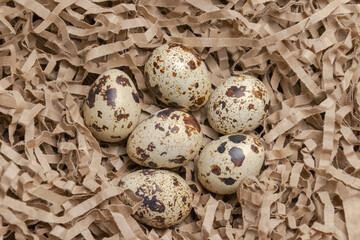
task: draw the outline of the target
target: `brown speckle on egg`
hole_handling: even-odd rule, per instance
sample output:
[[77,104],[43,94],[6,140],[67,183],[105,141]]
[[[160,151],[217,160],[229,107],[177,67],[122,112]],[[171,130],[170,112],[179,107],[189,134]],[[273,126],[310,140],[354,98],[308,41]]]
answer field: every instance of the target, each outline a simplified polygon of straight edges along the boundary
[[189,137],[192,133],[193,132],[199,133],[201,130],[200,126],[198,122],[194,116],[190,115],[189,116],[185,116],[184,115],[183,120],[185,124],[185,131]]
[[189,68],[192,70],[196,69],[196,65],[194,61],[192,60],[191,59],[188,63]]
[[257,147],[253,145],[251,145],[251,150],[256,153],[259,153],[259,151]]
[[153,168],[157,168],[159,166],[157,164],[152,161],[150,161],[149,160],[148,165]]
[[221,168],[217,165],[211,165],[211,172],[216,175],[219,176],[221,173]]
[[171,133],[175,134],[179,132],[179,127],[175,126],[172,128],[171,128],[170,132],[171,130]]
[[179,115],[175,113],[173,114],[172,114],[170,118],[173,120],[179,120],[180,119],[180,115]]
[[225,142],[221,143],[217,149],[218,152],[220,153],[224,153],[226,149],[225,147],[227,143],[228,142]]
[[160,118],[165,119],[169,118],[172,113],[176,111],[181,111],[181,110],[174,108],[166,108],[168,109],[160,110],[161,111],[157,112],[156,116],[158,117],[162,117]]
[[182,164],[186,159],[184,156],[180,155],[177,156],[177,157],[173,159],[169,159],[169,163],[170,162],[178,164]]
[[249,112],[250,110],[254,109],[254,105],[253,104],[249,104],[248,107]]
[[236,182],[235,181],[234,179],[230,177],[231,178],[218,178],[227,185],[232,185]]
[[148,144],[147,150],[150,151],[154,151],[154,150],[156,147],[152,141],[150,144]]
[[163,127],[162,128],[160,123],[156,123],[155,125],[155,129],[157,129],[161,131],[165,131],[165,130]]
[[144,195],[143,189],[141,187],[134,193],[138,196],[143,198],[143,205],[150,208],[152,211],[156,212],[161,213],[165,211],[165,207],[163,203],[157,199],[156,195],[152,196],[151,199],[148,196]]
[[221,105],[221,109],[224,109],[226,106],[226,102],[225,101],[221,101],[220,100],[219,105]]
[[112,134],[111,138],[114,139],[121,139],[121,136],[113,136]]
[[119,121],[123,119],[127,119],[129,116],[129,114],[125,113],[123,113],[122,109],[119,109],[114,111],[114,115],[117,121]]
[[140,156],[140,160],[139,158],[140,161],[144,161],[148,158],[150,157],[146,152],[145,150],[139,147],[137,147],[136,150],[137,155]]
[[93,88],[92,87],[89,91],[86,103],[88,107],[93,108],[94,106],[95,99],[95,95],[98,93],[94,92],[97,90]]
[[234,164],[235,166],[240,167],[242,164],[245,158],[245,156],[242,149],[237,147],[232,147],[229,151],[229,155],[231,156],[231,160]]
[[173,182],[174,186],[178,186],[179,184],[178,179],[175,177],[173,177]]
[[162,188],[160,187],[159,186],[157,183],[154,183],[153,186],[151,193],[154,194],[158,192],[163,192]]
[[156,218],[156,222],[157,221],[161,223],[164,223],[165,219],[164,217],[160,216],[156,216],[155,220]]
[[197,99],[196,99],[195,103],[198,105],[202,105],[205,100],[205,97],[203,96],[201,97]]
[[100,127],[96,124],[94,123],[91,125],[93,129],[96,129],[94,130],[100,132],[107,129],[108,129],[108,127],[104,125],[101,127]]
[[100,94],[101,91],[103,87],[106,83],[107,81],[110,77],[111,76],[107,75],[104,74],[103,76],[99,77],[97,81],[95,81],[93,85],[89,91],[87,99],[87,105],[91,108],[95,107],[94,106],[95,100],[96,95]]
[[140,171],[142,172],[141,173],[144,175],[149,175],[154,174],[155,171],[153,170],[148,169],[144,169]]
[[130,82],[128,78],[122,75],[120,77],[119,75],[116,79],[116,83],[124,87],[128,86],[131,87],[131,86]]
[[235,143],[239,143],[245,141],[246,139],[246,135],[238,134],[236,135],[232,135],[228,136],[228,138],[231,142]]
[[239,98],[245,96],[245,93],[244,93],[246,89],[246,87],[242,86],[241,87],[231,86],[226,92],[226,96],[230,97],[234,97]]
[[253,90],[252,92],[255,97],[260,99],[261,101],[263,99],[262,94],[262,92],[260,91],[255,91]]

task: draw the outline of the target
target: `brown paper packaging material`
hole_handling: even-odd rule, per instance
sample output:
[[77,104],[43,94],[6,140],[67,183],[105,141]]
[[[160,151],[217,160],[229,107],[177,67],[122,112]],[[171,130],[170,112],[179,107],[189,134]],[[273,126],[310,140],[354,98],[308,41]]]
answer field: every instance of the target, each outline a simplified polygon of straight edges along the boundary
[[[141,0],[137,1],[69,0],[60,1],[46,0],[4,0],[0,5],[0,236],[11,239],[247,239],[360,239],[360,155],[359,151],[360,111],[360,6],[358,1],[340,0],[297,1],[249,0],[239,1],[207,0]],[[175,171],[182,175],[194,190],[193,212],[184,222],[168,229],[152,229],[137,222],[132,216],[141,203],[139,198],[129,193],[139,203],[133,207],[123,205],[116,196],[126,190],[117,186],[119,179],[128,172],[138,167],[126,157],[125,143],[113,144],[99,143],[85,126],[82,116],[82,105],[92,82],[104,71],[110,68],[121,68],[133,78],[141,94],[142,119],[162,107],[147,90],[143,77],[144,65],[152,50],[165,42],[178,42],[191,46],[201,55],[211,72],[211,78],[214,88],[232,75],[244,73],[260,77],[271,93],[271,108],[263,126],[250,134],[262,137],[267,150],[265,163],[261,175],[246,178],[238,188],[237,194],[226,196],[210,194],[197,181],[194,161]],[[194,113],[201,124],[205,136],[204,145],[219,136],[207,123],[205,109]]]

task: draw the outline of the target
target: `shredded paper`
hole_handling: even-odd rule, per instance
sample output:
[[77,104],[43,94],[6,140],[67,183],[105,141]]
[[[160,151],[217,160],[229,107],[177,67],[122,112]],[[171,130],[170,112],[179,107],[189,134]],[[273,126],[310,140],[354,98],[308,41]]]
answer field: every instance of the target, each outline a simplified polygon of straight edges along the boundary
[[[360,154],[359,150],[360,112],[360,5],[358,1],[340,0],[229,0],[139,0],[135,1],[73,0],[5,0],[0,3],[0,236],[10,239],[195,239],[247,239],[360,239]],[[266,147],[266,159],[260,175],[244,179],[235,194],[227,196],[215,195],[203,188],[197,180],[194,161],[174,171],[184,177],[194,192],[193,211],[185,221],[168,229],[154,229],[137,222],[132,216],[141,203],[132,207],[122,204],[117,196],[126,190],[116,185],[125,173],[140,168],[126,156],[125,142],[111,143],[98,142],[86,127],[82,115],[82,106],[91,85],[99,74],[110,68],[118,68],[124,71],[134,80],[141,96],[142,119],[164,107],[151,95],[144,82],[144,65],[153,49],[166,42],[178,42],[194,48],[205,62],[209,70],[214,89],[230,76],[244,73],[256,76],[264,82],[271,96],[269,113],[263,125],[249,134],[260,137]],[[205,137],[203,146],[220,135],[209,127],[204,107],[193,114],[201,124]]]

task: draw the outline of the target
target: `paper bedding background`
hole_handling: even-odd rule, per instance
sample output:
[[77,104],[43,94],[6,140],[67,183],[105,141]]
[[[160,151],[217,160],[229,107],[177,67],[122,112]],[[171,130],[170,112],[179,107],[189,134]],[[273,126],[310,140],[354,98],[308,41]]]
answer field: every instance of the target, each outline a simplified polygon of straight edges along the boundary
[[[360,155],[359,151],[360,111],[360,48],[360,5],[353,1],[308,0],[290,1],[247,0],[242,1],[208,0],[141,0],[137,1],[67,0],[63,1],[33,0],[5,1],[0,2],[0,213],[0,235],[14,239],[235,239],[360,239]],[[213,86],[217,86],[232,74],[246,73],[259,77],[271,91],[271,108],[263,127],[251,133],[262,137],[267,150],[265,163],[261,176],[249,178],[242,183],[237,194],[230,196],[218,196],[207,193],[195,179],[193,162],[175,171],[183,176],[192,187],[194,194],[193,211],[186,221],[169,229],[153,229],[139,224],[130,215],[137,209],[122,205],[116,196],[124,190],[116,186],[119,178],[136,167],[126,156],[124,144],[98,143],[83,124],[82,104],[92,82],[106,69],[119,67],[128,73],[136,83],[142,98],[143,118],[160,109],[145,86],[143,76],[144,64],[153,49],[164,42],[179,42],[194,47],[205,61],[210,70]],[[208,125],[204,109],[194,113],[200,122],[206,137],[204,144],[219,137]]]

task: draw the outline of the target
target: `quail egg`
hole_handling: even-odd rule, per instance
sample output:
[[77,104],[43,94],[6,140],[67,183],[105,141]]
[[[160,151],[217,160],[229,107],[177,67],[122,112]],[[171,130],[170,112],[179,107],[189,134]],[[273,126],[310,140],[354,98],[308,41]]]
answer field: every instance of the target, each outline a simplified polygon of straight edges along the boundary
[[[121,179],[119,186],[129,189],[143,200],[142,204],[134,215],[134,218],[143,223],[156,228],[166,228],[177,224],[183,221],[189,214],[191,212],[193,197],[191,189],[184,179],[175,173],[166,170],[148,169],[143,169],[130,173]],[[124,193],[119,196],[122,203],[132,206],[136,203],[125,193]]]
[[221,85],[216,88],[210,98],[207,107],[207,114],[208,120],[212,128],[218,132],[224,134],[230,134],[242,132],[255,129],[257,127],[262,123],[266,116],[267,110],[268,112],[270,98],[265,85],[257,78],[247,75],[241,75],[239,76],[232,76]]
[[139,124],[130,135],[127,144],[127,154],[133,161],[143,166],[154,168],[172,168],[184,165],[195,157],[198,153],[201,147],[203,136],[199,123],[193,115],[181,109],[172,108],[168,108],[159,111],[150,116],[150,117]]
[[205,188],[212,192],[220,194],[231,194],[236,192],[240,182],[244,178],[251,175],[255,176],[259,174],[264,161],[265,153],[263,145],[259,139],[246,134],[236,134],[223,136],[207,144],[201,152],[197,164],[197,175],[200,182]]
[[128,75],[122,71],[117,69],[111,69],[100,75],[95,81],[90,89],[86,100],[83,107],[84,119],[86,125],[97,139],[108,142],[116,142],[125,139],[138,124],[140,117],[141,110],[139,96],[134,84]]
[[166,105],[177,107],[182,107],[188,110],[194,111],[197,110],[206,104],[211,93],[211,84],[207,67],[198,54],[191,48],[181,44],[175,43],[169,43],[160,46],[154,50],[145,65],[145,79],[147,85],[156,98],[157,98]]

